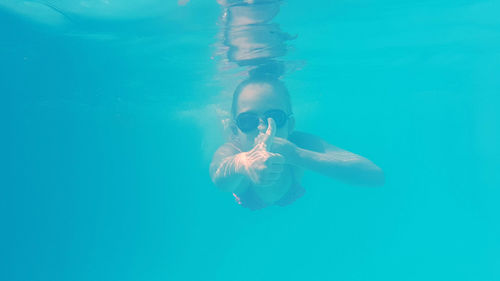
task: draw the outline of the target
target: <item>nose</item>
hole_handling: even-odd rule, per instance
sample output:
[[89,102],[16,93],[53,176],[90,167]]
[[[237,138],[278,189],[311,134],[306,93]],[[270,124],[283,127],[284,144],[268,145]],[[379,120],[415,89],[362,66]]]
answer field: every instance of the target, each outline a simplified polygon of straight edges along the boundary
[[267,128],[267,120],[262,119],[264,118],[259,118],[259,123],[258,128],[259,132],[264,133],[266,132]]

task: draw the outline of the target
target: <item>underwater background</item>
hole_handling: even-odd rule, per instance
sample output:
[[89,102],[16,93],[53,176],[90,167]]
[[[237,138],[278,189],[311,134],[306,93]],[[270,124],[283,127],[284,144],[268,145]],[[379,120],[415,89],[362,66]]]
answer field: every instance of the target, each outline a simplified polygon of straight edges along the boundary
[[500,1],[311,1],[285,0],[274,22],[296,38],[287,43],[290,48],[285,58],[297,66],[283,77],[293,101],[297,129],[319,135],[332,144],[369,158],[384,170],[387,183],[381,187],[351,186],[309,171],[302,180],[307,193],[292,205],[253,211],[238,206],[231,195],[218,190],[211,182],[207,171],[211,155],[223,140],[218,112],[229,110],[231,91],[244,77],[239,71],[222,69],[216,45],[220,35],[221,6],[215,1],[50,1],[0,0],[0,223],[0,281],[115,280],[222,280],[241,281],[270,280],[445,280],[500,281]]

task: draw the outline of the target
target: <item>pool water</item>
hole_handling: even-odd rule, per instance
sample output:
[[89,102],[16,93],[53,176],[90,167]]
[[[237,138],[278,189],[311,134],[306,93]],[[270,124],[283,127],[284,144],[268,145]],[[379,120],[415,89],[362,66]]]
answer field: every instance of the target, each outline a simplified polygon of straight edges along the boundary
[[387,183],[381,187],[356,187],[308,171],[302,181],[307,193],[292,205],[253,211],[238,206],[231,195],[218,190],[210,181],[208,170],[211,155],[222,142],[220,118],[229,108],[233,87],[245,77],[241,70],[223,61],[216,45],[220,40],[222,8],[214,1],[84,1],[26,1],[0,0],[0,110],[2,134],[0,140],[0,280],[43,280],[146,280],[220,280],[243,281],[270,280],[429,280],[500,281],[500,147],[500,1],[420,1],[415,3],[396,1],[284,1],[274,22],[296,38],[289,41],[285,59],[292,66],[283,78],[292,97],[297,129],[315,134],[337,146],[369,158],[384,170]]

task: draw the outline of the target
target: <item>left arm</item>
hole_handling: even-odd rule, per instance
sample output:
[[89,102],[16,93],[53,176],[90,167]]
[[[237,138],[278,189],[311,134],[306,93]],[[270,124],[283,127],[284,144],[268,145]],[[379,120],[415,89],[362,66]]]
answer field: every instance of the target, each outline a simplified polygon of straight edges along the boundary
[[282,153],[290,164],[312,170],[323,174],[352,184],[361,185],[383,185],[385,181],[385,177],[383,171],[371,161],[361,156],[334,146],[328,143],[316,136],[305,133],[296,132],[290,138],[291,142],[287,140],[276,138],[273,147]]

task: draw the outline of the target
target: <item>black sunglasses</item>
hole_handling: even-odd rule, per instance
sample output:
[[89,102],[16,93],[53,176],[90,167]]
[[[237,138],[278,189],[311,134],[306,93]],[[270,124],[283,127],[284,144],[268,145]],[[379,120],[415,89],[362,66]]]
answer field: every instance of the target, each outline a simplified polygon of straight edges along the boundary
[[[260,121],[259,115],[255,113],[251,112],[246,112],[239,114],[236,118],[236,123],[238,127],[243,133],[247,133],[252,131],[258,128]],[[263,120],[266,125],[268,118],[272,118],[275,121],[277,128],[283,127],[286,123],[288,119],[292,114],[288,114],[281,110],[274,109],[276,110],[269,110],[263,114]]]

